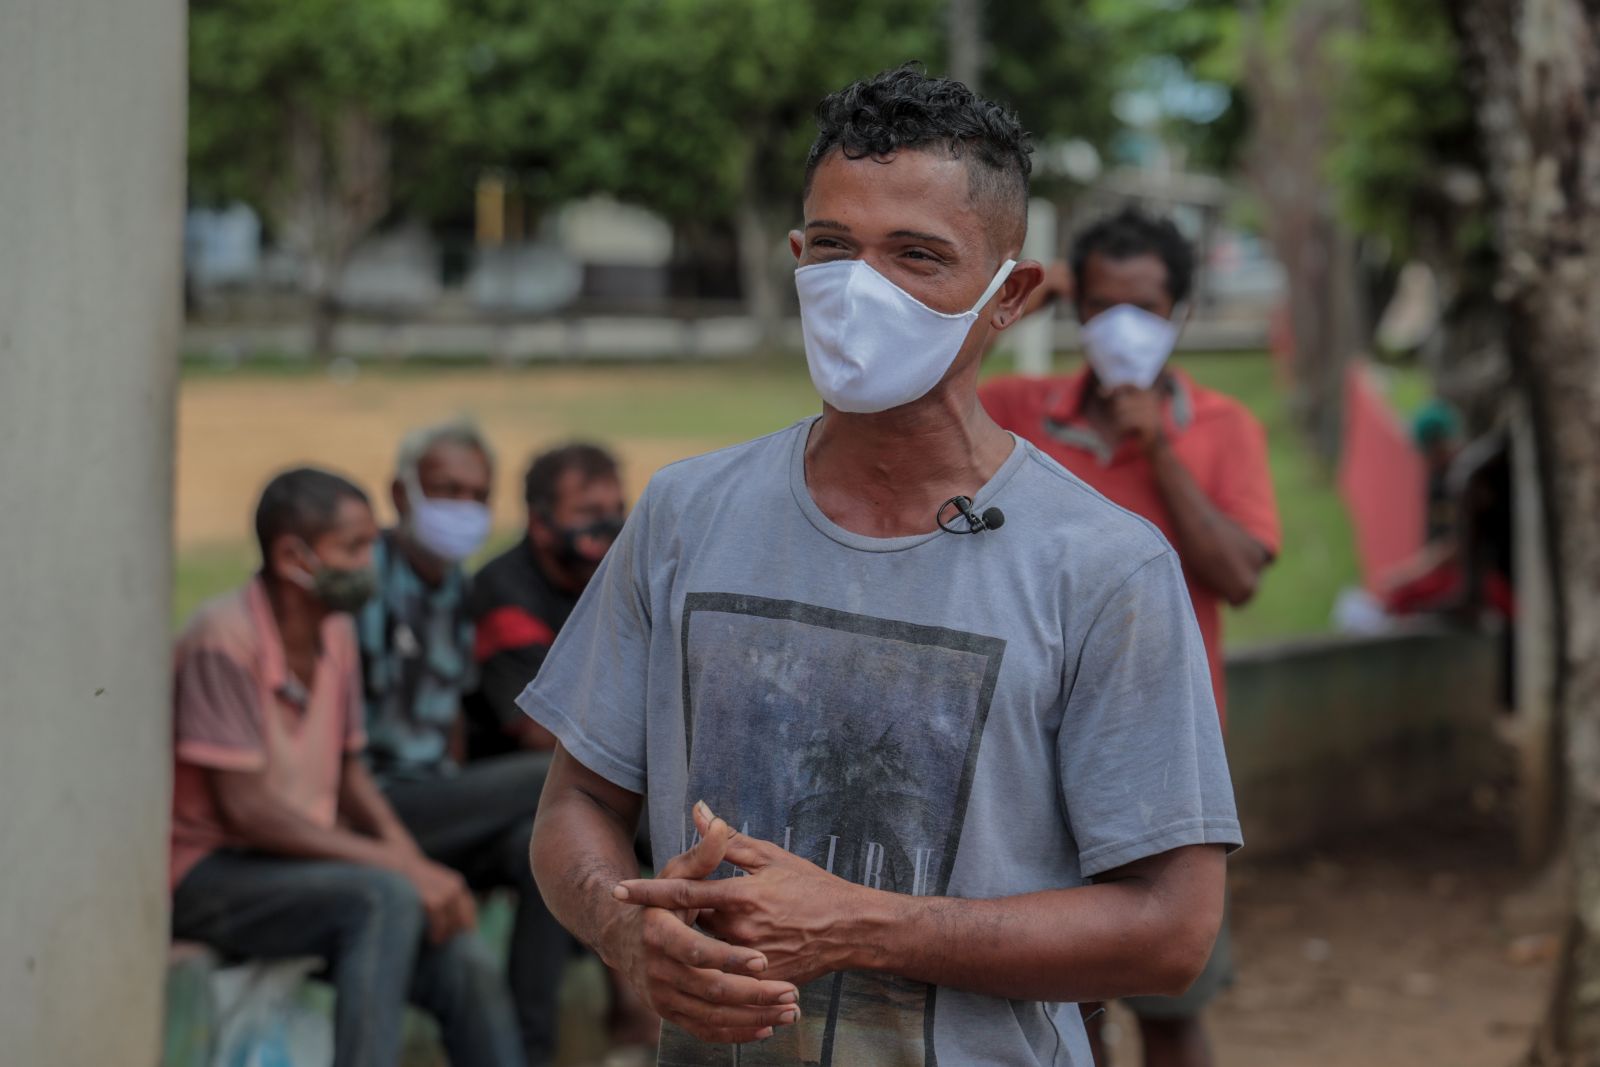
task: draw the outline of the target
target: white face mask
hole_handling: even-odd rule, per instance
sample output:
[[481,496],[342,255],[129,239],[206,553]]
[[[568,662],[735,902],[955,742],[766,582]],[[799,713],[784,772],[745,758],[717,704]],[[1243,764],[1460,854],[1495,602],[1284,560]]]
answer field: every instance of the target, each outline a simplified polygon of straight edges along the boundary
[[491,516],[488,507],[476,501],[466,500],[433,499],[426,497],[413,475],[404,480],[411,511],[407,523],[412,534],[421,546],[441,559],[453,563],[466,559],[480,548],[489,535]]
[[1082,326],[1081,333],[1088,361],[1101,385],[1109,390],[1128,384],[1144,390],[1152,386],[1172,351],[1179,333],[1179,326],[1174,322],[1132,305],[1120,304],[1101,312]]
[[971,310],[947,314],[927,307],[860,260],[842,260],[799,267],[795,273],[808,366],[815,387],[825,402],[841,412],[876,413],[909,403],[927,394],[948,372],[975,320],[1015,267],[1015,262],[1007,259]]

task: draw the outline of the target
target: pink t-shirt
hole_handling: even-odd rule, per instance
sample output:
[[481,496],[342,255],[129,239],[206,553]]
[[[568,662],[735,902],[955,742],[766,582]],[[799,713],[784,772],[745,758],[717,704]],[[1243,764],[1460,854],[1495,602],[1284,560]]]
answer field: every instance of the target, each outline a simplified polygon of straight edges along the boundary
[[264,583],[259,576],[240,589],[209,602],[197,611],[176,645],[174,694],[175,760],[170,879],[174,888],[196,863],[215,849],[247,847],[245,842],[227,831],[207,777],[212,770],[259,771],[282,802],[322,827],[335,825],[344,755],[361,750],[365,743],[359,654],[353,623],[349,615],[330,615],[323,624],[320,651],[309,691],[288,672],[282,643]]

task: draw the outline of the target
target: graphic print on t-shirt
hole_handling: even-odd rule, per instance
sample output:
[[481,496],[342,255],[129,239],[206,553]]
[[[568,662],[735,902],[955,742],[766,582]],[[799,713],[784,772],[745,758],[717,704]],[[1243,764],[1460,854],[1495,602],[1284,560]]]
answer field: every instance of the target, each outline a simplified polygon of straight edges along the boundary
[[[688,595],[683,612],[683,701],[688,758],[688,804],[701,798],[743,833],[769,840],[847,880],[889,891],[926,896],[946,893],[987,716],[1006,643],[998,638],[832,610],[798,602],[732,594]],[[934,1065],[932,987],[894,976],[851,972],[824,977],[801,990],[801,1022],[764,1042],[738,1047],[704,1045],[668,1025],[658,1060],[661,1065],[852,1064]],[[686,806],[680,843],[685,849],[695,840],[692,818]]]

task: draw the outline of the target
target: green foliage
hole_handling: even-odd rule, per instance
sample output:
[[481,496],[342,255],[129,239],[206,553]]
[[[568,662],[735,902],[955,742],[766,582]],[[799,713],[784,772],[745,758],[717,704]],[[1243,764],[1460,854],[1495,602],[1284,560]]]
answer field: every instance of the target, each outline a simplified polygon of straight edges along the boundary
[[938,0],[824,0],[800,5],[787,0],[611,0],[604,4],[527,4],[516,0],[458,0],[453,45],[468,73],[465,106],[450,116],[440,142],[458,166],[502,169],[534,203],[544,206],[600,191],[659,212],[675,222],[727,220],[745,189],[756,186],[774,201],[797,200],[802,157],[813,132],[808,116],[823,93],[854,78],[934,52],[941,44],[937,28]]
[[[424,200],[437,206],[456,198],[470,175],[497,168],[541,208],[599,191],[647,207],[678,223],[725,225],[745,195],[783,212],[797,207],[803,158],[814,134],[811,114],[822,96],[854,79],[915,59],[939,71],[946,50],[943,0],[612,0],[606,4],[528,5],[517,0],[456,0],[451,40],[467,82],[463,106],[449,114],[427,153],[417,158]],[[994,0],[984,12],[990,40],[987,89],[1017,108],[1038,137],[1077,136],[1099,141],[1110,135],[1112,69],[1104,60],[1107,39],[1083,3]]]
[[[1476,142],[1459,50],[1444,0],[1350,0],[1359,7],[1361,29],[1330,43],[1345,71],[1334,100],[1336,144],[1326,163],[1345,220],[1361,235],[1382,238],[1398,260],[1414,254],[1420,219],[1447,230],[1461,225],[1442,188],[1449,168],[1477,172]],[[1176,3],[1171,0],[1097,0],[1096,18],[1116,40],[1125,42],[1130,78],[1136,80],[1152,58],[1174,57],[1193,78],[1227,85],[1232,97],[1230,105],[1216,120],[1199,125],[1178,119],[1169,122],[1164,133],[1188,148],[1195,164],[1227,171],[1237,164],[1249,135],[1252,108],[1244,83],[1246,8],[1229,0]],[[1269,0],[1255,5],[1268,62],[1282,66],[1282,37],[1296,8],[1322,0]],[[1470,248],[1480,230],[1468,222],[1454,240],[1458,249]],[[1291,79],[1295,72],[1277,69],[1277,78]]]
[[986,50],[983,92],[1014,107],[1037,144],[1056,138],[1079,138],[1101,146],[1116,130],[1110,101],[1119,83],[1118,60],[1120,46],[1113,26],[1097,16],[1092,4],[1070,0],[988,0],[983,9]]
[[1359,232],[1385,239],[1400,261],[1414,254],[1421,221],[1432,223],[1458,251],[1470,248],[1480,228],[1448,201],[1444,179],[1451,167],[1474,173],[1479,170],[1476,131],[1464,80],[1462,58],[1443,0],[1363,0],[1364,31],[1338,43],[1348,74],[1336,111],[1338,142],[1329,164],[1346,220]]
[[[1112,54],[1121,70],[1120,88],[1147,89],[1168,73],[1171,62],[1196,81],[1223,86],[1229,94],[1228,105],[1219,116],[1201,123],[1177,114],[1166,117],[1160,133],[1186,150],[1195,167],[1226,173],[1235,168],[1249,133],[1249,102],[1242,89],[1243,25],[1239,5],[1231,0],[1091,0],[1092,16],[1116,49]],[[1274,24],[1287,0],[1262,4],[1267,25]]]
[[[529,4],[522,0],[193,0],[191,7],[191,172],[193,193],[204,200],[236,196],[264,209],[285,173],[284,134],[291,108],[310,108],[325,121],[352,104],[381,120],[393,136],[396,200],[429,218],[460,217],[470,210],[472,187],[485,172],[500,172],[538,211],[597,191],[655,210],[676,223],[726,226],[744,196],[782,214],[797,203],[803,157],[815,131],[810,116],[820,97],[852,80],[915,59],[939,72],[946,52],[945,0],[609,0],[603,3]],[[1087,2],[990,0],[983,15],[989,40],[986,89],[1015,107],[1040,141],[1071,135],[1102,143],[1115,131],[1109,103],[1117,82],[1112,35]]]
[[437,48],[449,16],[448,0],[191,0],[189,30],[189,142],[191,194],[201,200],[239,198],[265,210],[286,178],[285,144],[289,122],[297,111],[328,128],[345,108],[356,107],[380,123],[425,122],[448,109],[457,98],[454,73]]

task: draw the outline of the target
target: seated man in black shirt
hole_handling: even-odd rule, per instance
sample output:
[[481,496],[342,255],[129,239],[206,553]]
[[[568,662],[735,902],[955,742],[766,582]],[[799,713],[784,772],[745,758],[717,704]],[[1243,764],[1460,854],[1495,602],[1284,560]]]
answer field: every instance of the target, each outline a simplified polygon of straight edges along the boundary
[[468,609],[476,623],[475,655],[481,684],[470,710],[470,749],[474,758],[523,749],[550,751],[556,739],[517,708],[515,700],[538,672],[549,649],[622,526],[625,508],[616,459],[596,445],[575,443],[537,455],[526,474],[527,532],[523,540],[486,564],[476,575]]
[[[468,746],[473,760],[520,751],[551,752],[556,738],[516,707],[515,700],[538,672],[554,640],[624,524],[625,506],[617,462],[607,450],[591,444],[573,443],[536,456],[526,475],[527,531],[521,541],[486,564],[476,575],[468,609],[476,624],[475,654],[480,688],[467,702]],[[624,983],[614,981],[613,1037],[622,1044],[654,1044],[658,1022]]]

